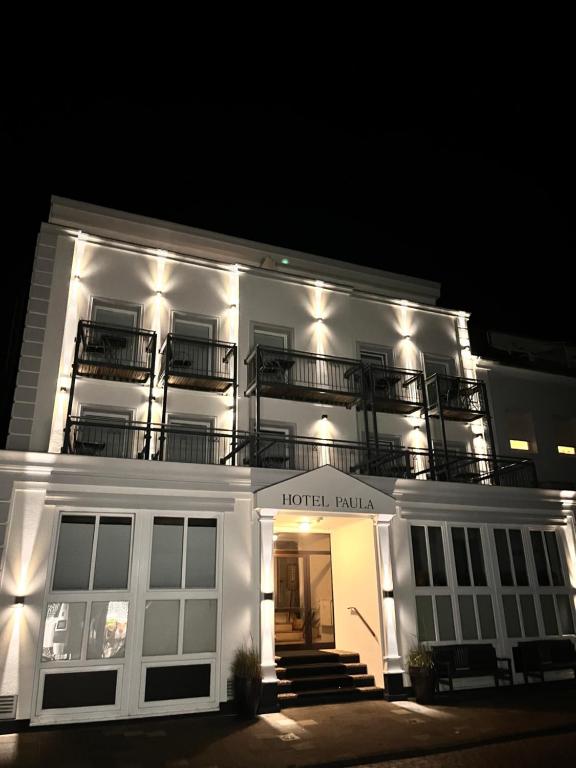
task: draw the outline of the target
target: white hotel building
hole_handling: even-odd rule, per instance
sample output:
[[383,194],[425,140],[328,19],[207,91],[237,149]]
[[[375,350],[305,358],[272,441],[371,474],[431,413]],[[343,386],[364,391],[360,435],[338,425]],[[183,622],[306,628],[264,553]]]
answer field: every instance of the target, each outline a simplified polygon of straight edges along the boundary
[[[400,695],[409,682],[403,659],[418,639],[432,644],[489,642],[506,658],[522,638],[574,636],[576,581],[575,507],[576,380],[568,376],[529,373],[472,355],[465,313],[439,308],[439,284],[56,198],[39,234],[7,450],[0,452],[0,716],[36,725],[218,710],[230,699],[230,663],[236,647],[252,641],[260,650],[267,710],[297,702]],[[537,400],[534,419],[555,422],[542,430],[525,416]],[[539,487],[534,461],[542,460],[548,487]],[[301,667],[325,660],[307,679]],[[468,686],[489,684],[485,678],[460,681]]]

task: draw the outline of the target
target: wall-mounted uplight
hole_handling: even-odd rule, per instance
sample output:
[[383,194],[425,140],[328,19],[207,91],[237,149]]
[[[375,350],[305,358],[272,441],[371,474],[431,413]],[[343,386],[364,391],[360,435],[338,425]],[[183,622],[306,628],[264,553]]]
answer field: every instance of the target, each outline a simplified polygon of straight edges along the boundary
[[315,318],[317,323],[323,323],[324,321],[325,320],[321,317],[317,317]]
[[68,393],[68,388],[64,386],[61,386],[60,388],[60,392]]
[[286,265],[288,265],[290,263],[288,258],[285,257],[281,259],[281,264]]
[[156,290],[155,293],[156,296],[161,296],[163,295],[163,291],[161,290]]
[[323,288],[324,286],[324,281],[320,280],[316,280],[314,284],[316,288]]
[[229,305],[229,309],[231,309],[232,310],[237,308],[237,304],[235,303],[233,303]]
[[79,274],[75,274],[73,277],[73,279],[75,282],[79,282],[81,279]]
[[14,599],[14,605],[21,606],[25,605],[25,597],[23,596],[15,596]]
[[304,520],[299,523],[299,528],[300,532],[304,532],[302,533],[309,532],[311,529],[311,525],[310,521],[306,520]]
[[321,417],[322,420],[328,420],[328,415],[326,414],[322,414]]
[[411,335],[409,334],[404,334],[403,337],[405,340],[409,340],[411,337]]

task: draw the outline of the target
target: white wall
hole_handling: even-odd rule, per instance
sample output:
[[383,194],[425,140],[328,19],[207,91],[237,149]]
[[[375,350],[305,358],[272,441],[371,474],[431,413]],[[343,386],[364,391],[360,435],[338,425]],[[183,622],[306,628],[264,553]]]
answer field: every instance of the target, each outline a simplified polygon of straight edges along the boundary
[[[381,686],[383,682],[383,650],[380,630],[379,585],[375,552],[375,537],[374,524],[371,519],[363,519],[337,528],[331,532],[336,647],[340,650],[358,652],[363,663],[367,664],[369,673],[373,675],[377,685]],[[352,606],[356,607],[376,634],[376,640],[358,617],[347,609]]]

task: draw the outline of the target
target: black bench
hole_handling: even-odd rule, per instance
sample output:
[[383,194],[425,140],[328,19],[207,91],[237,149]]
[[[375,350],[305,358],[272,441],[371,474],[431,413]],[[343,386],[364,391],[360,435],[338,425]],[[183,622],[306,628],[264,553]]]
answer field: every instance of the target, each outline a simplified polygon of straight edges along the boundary
[[[512,686],[513,682],[511,660],[507,658],[497,657],[493,644],[485,643],[480,644],[463,644],[436,646],[432,648],[434,665],[436,672],[436,683],[438,692],[441,683],[449,686],[450,691],[454,691],[453,682],[455,678],[478,677],[490,676],[494,678],[496,688],[501,680],[507,681]],[[505,663],[505,667],[500,666],[500,663]]]
[[576,650],[570,639],[549,639],[545,640],[522,641],[513,649],[515,668],[524,675],[524,679],[527,684],[530,677],[537,677],[544,683],[544,672],[552,671],[572,670],[576,679]]

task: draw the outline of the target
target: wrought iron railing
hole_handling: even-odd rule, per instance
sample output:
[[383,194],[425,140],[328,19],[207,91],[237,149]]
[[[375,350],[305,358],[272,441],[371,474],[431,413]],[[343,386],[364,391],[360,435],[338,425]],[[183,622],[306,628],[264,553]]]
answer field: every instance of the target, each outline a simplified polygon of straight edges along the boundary
[[489,412],[485,383],[477,380],[438,374],[434,374],[426,379],[426,387],[429,407],[431,411],[437,412],[441,410],[447,416],[461,414],[463,420],[467,420],[485,415]]
[[64,443],[63,452],[80,455],[120,458],[161,460],[188,463],[214,464],[233,463],[236,446],[244,439],[241,433],[235,433],[229,430],[210,429],[202,430],[192,425],[178,424],[150,424],[104,416],[81,417],[70,417],[68,430]]
[[250,353],[245,361],[248,367],[248,379],[247,394],[251,394],[258,387],[262,393],[290,394],[295,395],[299,389],[303,398],[308,391],[312,397],[323,393],[329,397],[331,402],[333,397],[341,396],[344,401],[352,402],[361,396],[362,388],[362,365],[359,361],[297,351],[274,348],[257,345]]
[[152,331],[110,325],[81,320],[78,329],[76,363],[79,375],[108,378],[125,377],[125,371],[135,370],[146,374],[146,380],[154,365],[155,344],[156,334]]
[[196,464],[231,465],[293,470],[306,472],[328,464],[350,475],[367,475],[405,479],[434,479],[453,482],[514,487],[538,487],[534,463],[527,459],[482,455],[433,452],[433,465],[427,450],[386,444],[381,445],[293,436],[272,435],[268,433],[248,433],[209,428],[204,430],[183,424],[148,424],[104,417],[70,417],[63,452],[81,455],[154,460]]
[[390,410],[408,413],[425,406],[424,383],[424,377],[421,371],[404,369],[379,365],[363,362],[364,397],[373,402],[375,407],[379,410]]
[[172,379],[171,384],[176,385],[186,385],[187,381],[192,379],[199,380],[213,379],[233,383],[235,374],[235,365],[236,345],[232,343],[168,334],[161,351],[162,359],[160,378],[167,375]]

